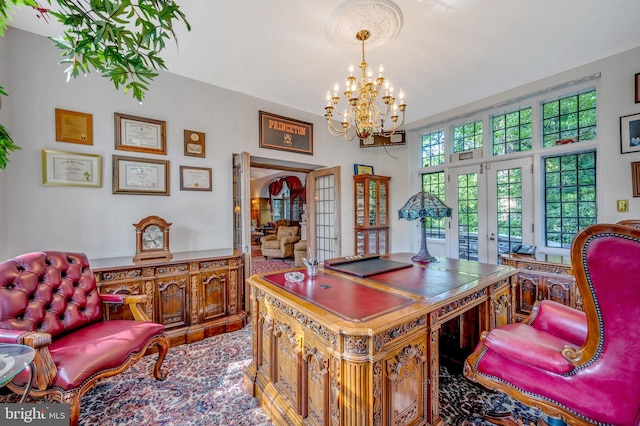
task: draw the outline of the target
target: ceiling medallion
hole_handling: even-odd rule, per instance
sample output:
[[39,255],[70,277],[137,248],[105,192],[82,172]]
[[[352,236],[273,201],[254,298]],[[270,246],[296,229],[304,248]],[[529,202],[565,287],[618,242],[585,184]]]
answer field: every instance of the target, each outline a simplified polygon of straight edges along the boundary
[[371,34],[367,42],[367,47],[373,49],[385,45],[396,37],[402,26],[402,14],[400,8],[390,0],[347,0],[335,9],[328,18],[325,27],[325,32],[329,41],[338,47],[359,48],[361,43],[352,36],[363,29],[367,29]]

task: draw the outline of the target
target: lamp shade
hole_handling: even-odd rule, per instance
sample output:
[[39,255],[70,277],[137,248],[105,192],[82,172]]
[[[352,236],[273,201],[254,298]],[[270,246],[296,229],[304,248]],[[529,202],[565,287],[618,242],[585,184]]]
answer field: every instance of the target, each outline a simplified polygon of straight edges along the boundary
[[401,219],[413,220],[421,218],[436,218],[451,217],[452,213],[452,209],[446,205],[435,195],[424,191],[422,191],[409,198],[409,199],[402,208],[398,211],[400,220]]
[[426,241],[426,218],[433,218],[437,219],[445,217],[451,217],[452,213],[452,209],[446,205],[436,196],[425,191],[421,191],[410,198],[398,212],[400,219],[404,219],[411,220],[420,219],[421,225],[421,244],[419,252],[411,258],[413,261],[422,262],[434,262],[438,260],[428,252]]

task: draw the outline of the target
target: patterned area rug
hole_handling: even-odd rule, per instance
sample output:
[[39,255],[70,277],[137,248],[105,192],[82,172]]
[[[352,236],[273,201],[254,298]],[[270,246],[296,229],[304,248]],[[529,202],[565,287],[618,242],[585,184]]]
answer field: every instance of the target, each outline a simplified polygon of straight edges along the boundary
[[[262,426],[273,425],[256,400],[248,395],[243,386],[243,375],[251,359],[251,325],[240,330],[208,338],[199,342],[174,347],[170,349],[164,364],[169,370],[169,377],[163,382],[155,381],[152,372],[156,355],[146,357],[122,374],[103,380],[85,395],[81,402],[80,424],[84,426],[126,425],[225,426]],[[452,374],[442,367],[441,372],[441,411],[446,425],[454,426],[473,425],[489,425],[480,419],[481,413],[487,409],[502,410],[512,410],[524,419],[534,421],[538,413],[523,406],[504,395],[488,393],[458,375]],[[18,402],[18,396],[11,393],[7,395],[0,395],[0,402]],[[35,403],[42,400],[28,398],[26,402]]]
[[251,248],[251,275],[258,273],[263,273],[276,271],[284,269],[289,269],[293,267],[294,263],[293,259],[266,259],[262,254],[260,246],[253,244]]

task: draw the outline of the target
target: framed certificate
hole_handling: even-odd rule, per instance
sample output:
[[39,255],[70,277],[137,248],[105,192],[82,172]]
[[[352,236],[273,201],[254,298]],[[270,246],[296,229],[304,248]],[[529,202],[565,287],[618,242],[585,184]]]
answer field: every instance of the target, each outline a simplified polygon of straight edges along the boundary
[[166,160],[162,160],[117,156],[113,156],[113,194],[155,195],[163,195],[167,196],[170,194],[169,179],[169,169],[170,163]]
[[115,149],[120,150],[160,154],[166,155],[166,122],[158,120],[127,115],[119,113],[114,113],[115,125]]
[[212,191],[212,169],[208,168],[184,166],[180,166],[180,190],[203,191]]
[[73,186],[102,187],[101,155],[97,155],[76,153],[42,149],[42,181],[44,185]]
[[56,137],[56,141],[74,143],[78,144],[93,145],[92,122],[92,115],[85,113],[55,108]]

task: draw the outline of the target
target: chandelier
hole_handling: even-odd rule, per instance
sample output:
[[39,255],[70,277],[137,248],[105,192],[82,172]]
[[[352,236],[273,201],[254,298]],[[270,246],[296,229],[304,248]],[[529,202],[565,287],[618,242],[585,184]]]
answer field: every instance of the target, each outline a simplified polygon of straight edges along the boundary
[[374,135],[385,133],[387,136],[394,133],[404,122],[404,113],[406,105],[402,91],[400,91],[398,101],[394,96],[394,89],[390,82],[383,77],[383,67],[380,65],[378,77],[374,77],[365,58],[364,46],[371,33],[367,30],[360,30],[356,35],[356,39],[362,42],[361,78],[358,82],[353,72],[353,66],[350,66],[344,94],[347,104],[343,113],[337,112],[342,118],[341,127],[335,127],[333,120],[333,112],[338,106],[340,99],[338,95],[339,86],[336,82],[333,92],[327,91],[326,117],[330,133],[335,136],[343,136],[348,140],[353,140],[356,136],[362,140],[368,139]]

